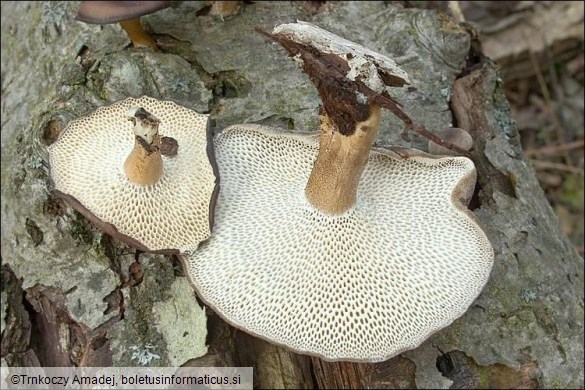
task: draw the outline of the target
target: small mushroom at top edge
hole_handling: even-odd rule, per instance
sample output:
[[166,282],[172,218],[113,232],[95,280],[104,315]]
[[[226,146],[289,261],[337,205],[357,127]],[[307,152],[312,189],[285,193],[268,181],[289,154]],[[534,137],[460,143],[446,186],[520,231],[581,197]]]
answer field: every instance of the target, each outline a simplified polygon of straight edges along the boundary
[[78,11],[76,19],[83,22],[94,24],[107,24],[119,22],[121,27],[126,31],[134,47],[150,47],[157,50],[158,46],[149,34],[144,29],[140,21],[140,17],[171,6],[171,1],[83,1]]
[[244,5],[244,1],[228,0],[229,1],[217,0],[208,1],[211,7],[209,13],[210,15],[219,16],[223,21],[223,18],[235,15],[239,13],[241,9]]
[[[442,129],[437,134],[440,140],[448,142],[466,151],[470,151],[473,146],[473,137],[464,129],[453,127]],[[431,140],[428,144],[428,152],[434,155],[459,155],[459,153],[443,146]]]

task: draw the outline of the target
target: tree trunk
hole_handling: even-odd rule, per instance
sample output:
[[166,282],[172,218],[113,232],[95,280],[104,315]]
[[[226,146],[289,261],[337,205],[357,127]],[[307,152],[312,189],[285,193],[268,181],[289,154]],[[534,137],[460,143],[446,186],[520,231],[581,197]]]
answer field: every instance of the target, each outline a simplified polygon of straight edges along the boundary
[[[583,387],[583,261],[564,235],[521,149],[496,68],[481,52],[471,33],[442,13],[399,7],[392,3],[314,2],[247,3],[239,14],[222,18],[210,14],[205,2],[185,2],[142,19],[146,29],[152,32],[161,50],[127,48],[128,39],[118,25],[95,26],[74,21],[77,4],[68,2],[2,2],[2,12],[2,330],[2,365],[98,365],[132,366],[136,365],[253,366],[255,387],[304,388],[521,387]],[[471,206],[494,246],[496,257],[491,277],[482,294],[462,317],[417,348],[380,364],[332,362],[296,354],[234,329],[208,310],[204,313],[176,258],[140,253],[106,236],[50,193],[46,148],[70,120],[85,115],[100,106],[131,96],[145,95],[178,101],[195,110],[210,113],[217,133],[228,124],[254,122],[303,131],[318,130],[318,95],[308,79],[283,50],[254,32],[254,26],[270,31],[276,24],[298,20],[310,22],[394,59],[413,79],[412,88],[398,97],[408,115],[434,132],[453,124],[469,130],[475,142],[472,158],[478,170],[477,190]],[[409,146],[400,139],[400,121],[385,113],[377,144],[399,144],[427,150],[425,141],[415,137]],[[168,318],[166,307],[183,307],[181,317]],[[174,334],[189,334],[180,344]]]

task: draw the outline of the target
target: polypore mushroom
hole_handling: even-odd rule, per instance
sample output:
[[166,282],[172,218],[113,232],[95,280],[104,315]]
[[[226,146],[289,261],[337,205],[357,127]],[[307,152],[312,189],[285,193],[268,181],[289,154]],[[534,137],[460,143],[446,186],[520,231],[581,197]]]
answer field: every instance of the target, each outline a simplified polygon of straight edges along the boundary
[[[473,143],[473,139],[469,133],[463,129],[454,127],[450,127],[439,131],[437,135],[442,139],[452,144],[456,145],[460,148],[466,151],[471,150]],[[440,145],[433,141],[429,141],[428,148],[429,153],[436,155],[456,155],[453,150]]]
[[140,21],[140,17],[152,13],[170,6],[171,1],[83,1],[78,11],[76,19],[87,23],[98,24],[107,24],[119,22],[121,27],[126,31],[134,47],[150,47],[154,49],[158,48],[156,43],[144,29]]
[[[228,322],[245,331],[301,353],[319,356],[328,360],[381,361],[419,345],[434,332],[448,325],[465,312],[488,280],[493,261],[493,251],[487,237],[466,205],[473,192],[476,174],[473,162],[465,157],[436,157],[419,151],[402,149],[369,151],[378,129],[380,110],[374,99],[376,94],[363,87],[385,79],[398,84],[407,80],[406,74],[395,65],[383,78],[379,69],[389,69],[390,60],[313,26],[309,29],[319,34],[307,34],[306,24],[277,26],[273,34],[281,38],[285,30],[298,58],[317,86],[325,108],[320,136],[290,133],[254,125],[233,125],[216,137],[215,150],[222,178],[213,236],[196,251],[184,257],[189,275],[203,300]],[[314,48],[318,41],[328,42],[329,51]],[[377,94],[388,91],[380,84]]]
[[[70,122],[54,144],[49,146],[50,171],[55,193],[112,236],[145,251],[174,252],[195,249],[200,242],[208,238],[210,234],[217,187],[217,176],[212,155],[207,115],[202,115],[170,101],[161,101],[148,97],[126,99],[108,106],[99,108],[88,116]],[[175,146],[174,154],[160,153],[166,143]]]

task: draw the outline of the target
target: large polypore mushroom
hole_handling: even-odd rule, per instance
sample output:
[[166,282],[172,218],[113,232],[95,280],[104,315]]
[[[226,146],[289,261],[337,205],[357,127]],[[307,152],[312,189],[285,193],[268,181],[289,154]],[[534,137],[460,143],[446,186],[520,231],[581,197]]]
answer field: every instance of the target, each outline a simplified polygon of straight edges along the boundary
[[161,101],[148,97],[130,98],[98,109],[88,116],[72,121],[49,148],[50,172],[56,194],[66,200],[74,207],[108,233],[137,248],[147,251],[174,252],[196,249],[199,243],[209,237],[213,221],[213,210],[217,193],[217,175],[214,167],[207,115],[202,115],[170,101]]
[[463,314],[479,293],[488,279],[493,260],[492,246],[466,205],[473,191],[475,180],[475,167],[467,157],[436,157],[414,150],[370,151],[379,123],[380,110],[374,98],[379,95],[388,100],[385,84],[404,84],[408,77],[392,61],[306,23],[278,26],[271,35],[299,50],[292,50],[316,84],[323,101],[325,112],[320,136],[290,133],[254,125],[236,125],[225,130],[215,139],[215,150],[222,177],[214,235],[195,252],[185,257],[189,274],[204,301],[230,323],[248,332],[299,352],[319,356],[329,360],[380,361],[417,346],[434,332],[448,325]]

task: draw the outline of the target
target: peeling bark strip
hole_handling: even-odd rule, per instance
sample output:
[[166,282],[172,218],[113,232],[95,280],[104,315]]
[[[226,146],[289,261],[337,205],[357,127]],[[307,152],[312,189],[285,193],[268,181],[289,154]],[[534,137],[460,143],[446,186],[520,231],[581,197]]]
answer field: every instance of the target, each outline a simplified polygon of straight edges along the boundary
[[492,69],[482,65],[467,75],[456,80],[454,84],[450,106],[457,124],[459,127],[473,130],[474,147],[469,156],[473,160],[478,172],[478,183],[482,190],[492,196],[495,191],[503,193],[516,199],[513,180],[513,174],[507,176],[496,168],[485,155],[486,142],[493,137],[493,127],[487,114],[493,111],[491,104],[485,97],[490,87],[489,79]]
[[112,364],[112,354],[105,332],[98,329],[91,329],[72,318],[66,307],[65,294],[58,288],[39,285],[22,290],[22,281],[17,279],[8,266],[2,266],[2,283],[5,288],[10,307],[7,317],[7,327],[2,339],[0,356],[7,361],[10,366],[36,366],[61,367],[82,366],[108,366]]

